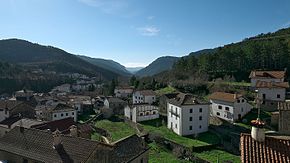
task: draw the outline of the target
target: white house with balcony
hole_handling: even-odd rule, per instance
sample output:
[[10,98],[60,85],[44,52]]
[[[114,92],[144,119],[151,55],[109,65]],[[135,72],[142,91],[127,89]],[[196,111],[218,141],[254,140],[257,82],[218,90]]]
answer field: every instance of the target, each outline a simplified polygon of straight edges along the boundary
[[140,91],[135,91],[133,94],[133,104],[138,104],[142,103],[140,104],[144,103],[151,104],[155,102],[156,102],[156,93],[152,90],[142,90]]
[[137,122],[146,121],[155,119],[159,118],[159,116],[158,107],[153,105],[145,104],[137,104],[130,106],[126,106],[124,110],[125,116],[128,119],[136,123]]
[[272,82],[284,82],[284,81],[286,74],[286,70],[282,71],[262,71],[255,70],[251,71],[249,78],[251,79],[251,87],[253,88],[257,87],[256,86],[257,81]]
[[252,107],[252,105],[248,103],[246,98],[245,98],[240,94],[236,94],[221,92],[216,92],[212,94],[209,97],[211,104],[211,112],[212,116],[214,116],[228,121],[233,122],[237,120],[241,120],[247,113],[251,111]]
[[200,100],[192,95],[181,93],[180,93],[174,98],[169,100],[167,104],[168,106],[167,113],[167,118],[168,120],[167,127],[177,134],[182,136],[189,135],[193,135],[208,131],[209,117],[209,103]]
[[289,83],[287,82],[271,82],[259,81],[256,83],[256,87],[257,91],[259,100],[260,100],[261,108],[268,111],[274,111],[278,109],[278,102],[284,102],[286,98],[286,89],[290,88],[289,87]]

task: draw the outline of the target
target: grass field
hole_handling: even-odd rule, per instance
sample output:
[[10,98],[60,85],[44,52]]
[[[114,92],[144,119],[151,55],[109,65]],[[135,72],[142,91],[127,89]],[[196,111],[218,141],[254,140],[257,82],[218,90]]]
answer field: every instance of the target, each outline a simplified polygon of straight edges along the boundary
[[[238,125],[242,127],[248,128],[249,129],[251,128],[250,124],[251,120],[253,120],[257,119],[258,111],[257,109],[252,109],[251,112],[250,112],[242,118],[246,120],[246,122],[241,122],[235,123]],[[261,119],[265,121],[267,119],[271,118],[271,113],[261,110],[260,117]]]
[[220,150],[216,149],[214,149],[212,150],[199,153],[192,153],[196,156],[202,159],[206,160],[210,162],[217,162],[218,159],[219,161],[220,162],[230,161],[234,163],[238,163],[242,162],[240,160],[240,156],[237,156],[232,154],[225,151]]
[[154,142],[149,144],[150,148],[149,157],[149,163],[190,163],[189,161],[181,160],[180,160],[174,156],[171,152],[159,146]]
[[170,86],[163,88],[159,90],[154,91],[159,95],[167,94],[168,93],[172,93],[176,92],[176,89]]
[[156,119],[158,120],[147,121],[142,123],[143,128],[147,131],[153,133],[159,134],[159,135],[164,137],[179,144],[181,144],[187,147],[196,147],[203,146],[211,144],[215,144],[219,143],[220,140],[219,140],[218,136],[210,132],[203,133],[201,134],[196,138],[190,137],[186,137],[180,136],[176,134],[163,125],[162,124],[160,119]]
[[127,123],[121,122],[114,122],[107,120],[103,120],[96,122],[95,126],[99,128],[105,129],[106,130],[111,134],[112,140],[112,141],[116,141],[122,138],[135,134],[135,129],[131,128]]

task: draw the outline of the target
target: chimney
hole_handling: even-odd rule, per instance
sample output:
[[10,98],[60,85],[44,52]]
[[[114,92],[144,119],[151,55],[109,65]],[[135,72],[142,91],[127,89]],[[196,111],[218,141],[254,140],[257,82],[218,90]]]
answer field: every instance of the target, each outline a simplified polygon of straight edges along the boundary
[[73,137],[78,137],[78,131],[77,126],[73,125],[71,126],[70,126],[69,130],[70,128],[70,135]]
[[253,77],[257,76],[256,75],[256,70],[254,70],[253,73]]
[[263,126],[264,126],[264,122],[262,121],[258,118],[256,119],[258,120],[254,120],[250,123],[252,123],[251,133],[251,137],[255,140],[259,142],[264,142],[265,140],[265,132]]
[[237,97],[237,94],[235,92],[234,94],[234,99],[238,98]]
[[60,144],[61,146],[61,132],[57,129],[55,129],[57,130],[52,133],[53,137],[53,148],[56,149]]

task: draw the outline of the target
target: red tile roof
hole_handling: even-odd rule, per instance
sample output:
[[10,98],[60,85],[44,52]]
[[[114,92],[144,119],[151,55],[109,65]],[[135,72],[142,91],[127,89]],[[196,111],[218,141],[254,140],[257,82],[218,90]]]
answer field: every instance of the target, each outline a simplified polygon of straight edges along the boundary
[[249,78],[270,78],[281,79],[285,77],[286,73],[285,71],[259,71],[253,70],[255,71],[251,71]]
[[67,133],[69,131],[69,127],[73,125],[76,125],[76,123],[73,118],[69,117],[69,118],[62,119],[48,122],[42,124],[31,126],[31,128],[39,129],[40,130],[46,130],[48,129],[53,132],[54,131],[57,129],[63,133]]
[[287,82],[273,82],[259,81],[259,79],[256,83],[256,88],[289,88],[289,83]]
[[250,134],[246,134],[242,133],[240,139],[241,155],[241,159],[242,163],[289,163],[290,161],[290,140],[288,139],[277,138],[268,136],[266,136],[265,141],[266,142],[260,142],[256,141],[252,138]]
[[209,99],[215,100],[219,100],[229,102],[235,102],[237,98],[239,98],[243,96],[240,94],[236,94],[221,92],[215,92],[209,96]]

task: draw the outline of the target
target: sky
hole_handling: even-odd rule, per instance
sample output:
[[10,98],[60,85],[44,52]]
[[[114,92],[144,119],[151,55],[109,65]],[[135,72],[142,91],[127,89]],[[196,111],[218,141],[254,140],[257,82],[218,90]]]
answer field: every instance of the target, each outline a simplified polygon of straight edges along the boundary
[[282,28],[290,27],[290,0],[0,0],[0,39],[18,38],[45,45],[49,45],[60,48],[72,54],[84,55],[97,58],[112,59],[128,67],[146,66],[160,56],[184,56],[191,52],[209,48],[213,48],[240,41],[246,38],[262,33],[273,32]]

